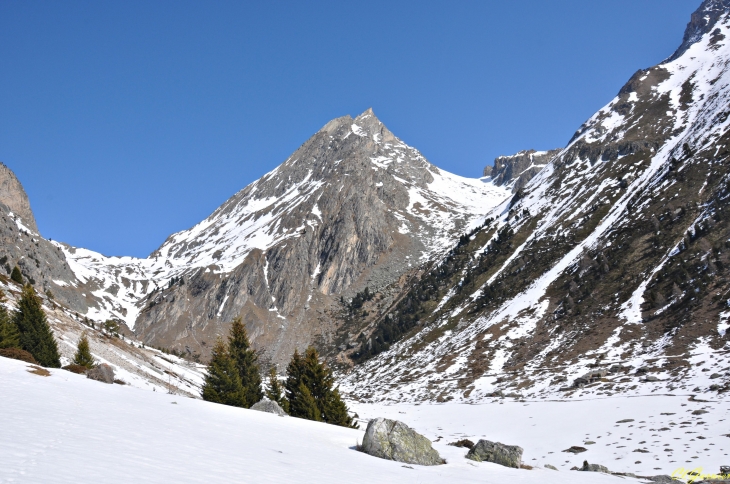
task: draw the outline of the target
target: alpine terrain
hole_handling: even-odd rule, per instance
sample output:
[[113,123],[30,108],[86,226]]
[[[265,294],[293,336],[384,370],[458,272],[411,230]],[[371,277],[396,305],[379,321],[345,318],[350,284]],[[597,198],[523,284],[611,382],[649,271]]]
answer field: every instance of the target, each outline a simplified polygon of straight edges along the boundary
[[[360,339],[347,353],[354,362],[362,362],[347,376],[347,390],[364,401],[480,401],[491,395],[547,397],[672,392],[726,392],[730,387],[728,344],[730,303],[730,0],[706,0],[692,16],[679,49],[662,64],[636,72],[613,100],[584,123],[569,142],[533,178],[484,217],[480,227],[463,236],[447,255],[424,265],[424,270],[391,305],[366,304],[351,314],[345,329]],[[521,153],[522,166],[538,165],[535,153]]]
[[[477,178],[463,178],[439,169],[389,131],[371,111],[331,120],[274,170],[242,189],[195,227],[173,234],[147,258],[111,257],[41,237],[26,192],[12,171],[0,163],[0,407],[5,432],[0,432],[0,482],[65,482],[80,477],[96,481],[195,482],[310,482],[453,482],[672,482],[669,472],[694,480],[701,474],[727,473],[730,369],[730,0],[704,0],[691,18],[679,48],[661,64],[636,72],[609,103],[579,127],[565,148],[500,156]],[[51,369],[34,365],[35,334],[55,353]]]
[[29,226],[21,229],[37,241],[31,249],[48,251],[32,260],[47,261],[57,274],[36,275],[37,270],[23,261],[21,254],[8,254],[11,264],[18,260],[27,275],[39,280],[77,311],[94,320],[119,319],[144,343],[206,356],[218,335],[227,333],[230,320],[241,315],[257,348],[264,350],[264,358],[276,362],[286,361],[294,350],[316,342],[327,347],[340,325],[338,317],[342,297],[348,298],[367,289],[391,295],[400,291],[406,279],[427,261],[446,252],[462,232],[470,230],[485,213],[509,196],[509,189],[485,179],[468,179],[444,172],[428,162],[418,151],[399,140],[377,118],[370,109],[354,119],[347,116],[330,121],[280,166],[240,191],[194,228],[174,234],[147,259],[104,256],[93,251],[45,241],[37,234],[27,202],[22,213]]

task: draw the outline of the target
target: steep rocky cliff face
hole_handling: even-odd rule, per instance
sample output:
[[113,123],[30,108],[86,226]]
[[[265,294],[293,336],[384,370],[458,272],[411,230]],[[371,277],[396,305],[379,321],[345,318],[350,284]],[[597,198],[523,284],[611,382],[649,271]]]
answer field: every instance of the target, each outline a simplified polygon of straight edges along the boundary
[[559,154],[516,195],[490,212],[483,226],[455,245],[445,258],[430,265],[394,303],[379,311],[369,303],[362,306],[369,316],[351,318],[349,330],[358,342],[342,353],[359,363],[346,380],[352,394],[364,399],[479,400],[495,392],[539,396],[666,392],[670,391],[721,392],[729,390],[730,241],[730,149],[730,1],[706,0],[692,17],[682,47],[664,63],[636,73],[609,104],[588,120]]
[[0,203],[6,207],[6,212],[12,212],[17,224],[22,224],[26,230],[37,233],[38,230],[34,216],[32,212],[27,194],[19,181],[13,172],[4,164],[0,163]]
[[226,332],[229,321],[242,315],[255,345],[265,351],[264,359],[286,361],[293,350],[315,342],[327,346],[339,324],[340,297],[348,299],[364,289],[377,290],[399,286],[425,262],[447,250],[461,233],[473,229],[477,220],[510,195],[508,189],[477,179],[464,178],[439,170],[414,149],[398,139],[369,110],[354,119],[347,116],[329,122],[275,170],[240,191],[196,227],[173,235],[147,259],[111,258],[83,249],[61,246],[82,286],[97,299],[98,306],[90,308],[88,315],[96,319],[122,318],[146,343],[205,355],[217,336]]
[[89,302],[93,302],[93,298],[89,298],[75,285],[78,281],[69,266],[63,252],[58,246],[48,241],[39,234],[26,192],[12,171],[4,165],[0,163],[0,273],[9,276],[13,267],[18,266],[25,281],[33,284],[39,291],[48,292],[63,301],[75,311],[86,313]]
[[532,150],[522,151],[510,156],[501,156],[495,159],[494,165],[485,167],[483,171],[483,176],[490,177],[495,185],[510,188],[514,194],[523,187],[553,159],[562,150],[557,149],[546,151],[538,151]]

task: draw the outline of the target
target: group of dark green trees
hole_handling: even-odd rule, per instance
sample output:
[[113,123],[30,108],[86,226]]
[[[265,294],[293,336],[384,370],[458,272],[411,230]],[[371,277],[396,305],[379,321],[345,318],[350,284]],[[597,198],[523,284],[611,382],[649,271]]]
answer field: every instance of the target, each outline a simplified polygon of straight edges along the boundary
[[[279,380],[274,367],[270,369],[265,394],[269,399],[276,402],[291,416],[303,418],[348,427],[356,427],[335,385],[331,369],[324,363],[319,361],[319,356],[316,350],[310,347],[302,356],[296,350],[287,368],[287,376],[283,384]],[[219,337],[213,349],[202,393],[203,400],[229,405],[249,408],[263,398],[262,383],[256,354],[250,344],[245,327],[239,317],[233,321],[227,341]]]
[[57,344],[54,338],[49,325],[40,299],[31,285],[27,284],[23,288],[20,299],[17,304],[17,309],[10,314],[4,304],[6,295],[0,291],[0,349],[17,348],[30,353],[41,366],[60,368],[60,358]]

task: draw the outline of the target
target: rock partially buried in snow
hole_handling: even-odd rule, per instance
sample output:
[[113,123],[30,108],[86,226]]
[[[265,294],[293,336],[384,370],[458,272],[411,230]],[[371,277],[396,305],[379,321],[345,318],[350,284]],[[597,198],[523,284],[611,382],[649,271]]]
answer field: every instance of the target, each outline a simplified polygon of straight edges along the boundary
[[593,472],[610,473],[610,471],[604,466],[597,464],[590,464],[586,461],[584,461],[582,468],[578,469],[581,471]]
[[94,380],[103,382],[109,384],[114,384],[114,370],[110,365],[106,364],[102,364],[93,368],[86,373],[87,378]]
[[498,442],[493,442],[483,439],[478,441],[476,445],[467,453],[466,458],[480,462],[490,462],[502,465],[507,467],[520,468],[523,450],[521,447],[517,446],[506,445]]
[[252,406],[250,410],[254,410],[263,412],[272,413],[281,416],[286,416],[287,414],[281,407],[277,402],[271,400],[266,397],[264,398]]
[[363,452],[381,458],[410,464],[427,465],[439,465],[445,463],[437,451],[432,448],[431,441],[415,431],[402,422],[383,418],[379,418],[369,421],[362,444]]
[[579,446],[571,446],[571,447],[562,451],[563,452],[576,454],[584,452],[585,452],[589,449]]

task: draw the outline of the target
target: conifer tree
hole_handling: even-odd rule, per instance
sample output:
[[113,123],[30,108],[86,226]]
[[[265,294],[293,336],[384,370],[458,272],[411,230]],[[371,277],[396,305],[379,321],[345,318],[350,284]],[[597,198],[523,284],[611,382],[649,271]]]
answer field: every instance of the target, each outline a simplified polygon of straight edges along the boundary
[[17,326],[10,316],[4,304],[6,300],[4,291],[0,290],[0,349],[9,348],[20,348],[20,335]]
[[31,285],[27,284],[23,289],[17,308],[13,315],[13,320],[20,332],[20,348],[30,353],[42,366],[60,368],[60,358],[57,345],[42,307],[40,299]]
[[90,369],[94,367],[96,363],[90,351],[89,342],[86,333],[83,333],[78,343],[77,347],[77,351],[74,357],[73,363]]
[[300,385],[303,385],[304,361],[296,348],[286,370],[287,377],[284,383],[285,397],[289,404],[289,414],[294,417],[307,418],[303,414],[310,415],[309,411],[303,411],[299,403],[291,404],[298,401],[298,396],[301,391]]
[[11,280],[12,280],[19,284],[23,284],[23,279],[20,270],[16,264],[11,273]]
[[316,401],[309,389],[303,382],[300,382],[295,393],[294,392],[289,402],[290,415],[306,419],[317,421],[322,421],[321,414]]
[[284,389],[280,381],[279,381],[275,367],[271,367],[268,377],[268,383],[265,390],[266,397],[277,403],[285,411],[289,414],[289,403],[284,394]]
[[246,329],[239,316],[232,323],[228,339],[228,352],[235,365],[239,375],[240,380],[244,390],[244,407],[249,408],[263,398],[262,385],[256,353],[252,349],[248,338]]
[[303,357],[296,350],[287,368],[287,379],[285,383],[286,394],[290,408],[290,415],[302,418],[321,421],[341,426],[356,427],[339,393],[338,389],[334,388],[334,379],[331,369],[324,363],[320,363],[318,352],[310,346]]
[[243,387],[235,364],[228,352],[228,349],[221,338],[218,338],[212,352],[210,364],[208,365],[207,372],[201,395],[204,400],[227,405],[242,407],[245,402],[245,396]]

